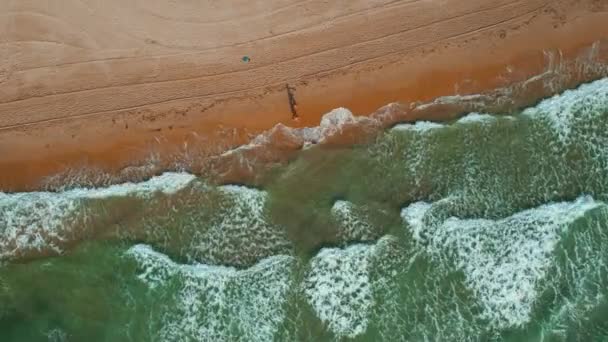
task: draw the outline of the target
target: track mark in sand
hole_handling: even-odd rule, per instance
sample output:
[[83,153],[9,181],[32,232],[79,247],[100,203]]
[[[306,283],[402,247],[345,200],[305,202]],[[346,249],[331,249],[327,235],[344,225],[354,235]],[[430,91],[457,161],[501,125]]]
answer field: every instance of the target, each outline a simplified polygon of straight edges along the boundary
[[81,47],[83,46],[74,45],[64,42],[59,41],[43,40],[39,40],[31,39],[29,40],[13,40],[9,42],[0,42],[0,45],[19,44],[27,43],[38,44],[51,44],[70,47],[77,49],[89,50],[93,50],[91,48]]
[[[150,10],[145,7],[139,7],[136,3],[135,7],[142,12],[156,18],[168,21],[184,23],[197,24],[205,24],[214,25],[218,24],[231,23],[235,21],[235,18],[226,18],[206,21],[202,21],[194,20],[191,18],[186,19],[182,18],[178,19],[156,13]],[[248,16],[238,19],[248,19],[248,20],[271,16],[279,12],[290,9],[290,8],[307,3],[313,0],[298,0],[295,2],[293,2],[286,5],[275,8],[270,11],[265,11],[262,13],[253,13]]]
[[[443,22],[465,18],[482,12],[486,12],[513,5],[518,2],[509,2],[509,3],[495,7],[470,12],[430,22],[423,25],[413,27],[379,36],[368,40],[358,41],[344,45],[334,47],[285,59],[277,62],[261,64],[253,68],[245,70],[236,70],[220,73],[215,73],[199,76],[163,80],[139,83],[130,83],[118,85],[112,85],[80,90],[48,94],[37,96],[32,96],[27,98],[5,102],[0,101],[0,105],[5,104],[26,101],[37,98],[42,98],[59,96],[63,95],[97,91],[97,90],[148,84],[158,84],[182,81],[195,80],[200,80],[211,77],[233,75],[254,70],[270,67],[278,63],[282,64],[300,59],[307,58],[356,46],[360,46],[388,38],[418,30],[424,29]],[[528,15],[546,6],[545,2],[540,6],[536,7],[531,10],[492,24],[487,26],[483,26],[471,31],[460,32],[458,35],[462,35],[474,32],[478,32],[486,28],[500,25],[508,21]],[[454,36],[448,36],[434,41],[426,42],[423,44],[432,44],[438,41],[449,39]],[[317,70],[314,74],[327,72],[327,70]],[[356,63],[377,58],[371,57],[354,63]],[[417,45],[402,49],[404,50],[414,48],[421,45]],[[344,66],[340,66],[332,69],[337,69]],[[308,74],[298,76],[308,76]]]
[[[45,27],[48,22],[57,23],[60,30],[55,32],[55,35],[59,34],[58,38],[67,33],[60,29],[68,29],[67,34],[76,36],[76,41],[86,44],[90,44],[91,46],[83,46],[67,42],[59,41],[52,39],[35,39],[15,40],[3,41],[2,43],[8,44],[13,43],[24,43],[33,42],[62,44],[73,48],[90,50],[95,49],[100,49],[95,39],[83,29],[78,27],[73,23],[63,18],[53,15],[30,10],[10,10],[0,15],[0,17],[7,17],[13,19],[21,16],[27,18],[43,18],[36,23]],[[9,30],[12,25],[7,27]]]
[[[294,34],[298,34],[308,30],[315,29],[324,24],[323,21],[309,26],[305,26],[299,29],[287,31],[282,33],[245,41],[233,44],[220,45],[188,52],[171,53],[145,56],[152,58],[160,58],[184,56],[195,55],[200,54],[204,52],[227,48],[233,48],[249,44],[257,43]],[[52,68],[66,66],[97,63],[109,61],[137,59],[142,57],[140,56],[126,56],[124,57],[113,57],[101,59],[96,59],[63,63],[59,64],[42,66],[26,68],[17,70],[19,72],[29,71],[39,69]],[[385,10],[388,8],[396,8],[422,1],[424,0],[414,0],[402,3],[401,0],[396,0],[386,4],[383,6],[377,6],[335,17],[333,20],[344,20],[348,18],[360,15],[366,12]]]
[[[65,116],[12,125],[0,126],[0,131],[23,128],[40,124],[72,119],[84,118],[116,112],[128,111],[155,105],[164,104],[172,102],[197,99],[206,99],[219,96],[241,94],[244,92],[263,88],[269,86],[276,86],[282,82],[275,83],[242,89],[211,94],[191,96],[160,101],[136,106],[114,109],[105,110],[96,112]],[[543,5],[528,12],[499,22],[476,29],[442,38],[429,42],[419,44],[380,56],[365,59],[348,65],[326,70],[320,70],[314,73],[299,76],[304,77],[310,77],[316,75],[322,75],[327,73],[356,65],[360,65],[367,62],[390,56],[397,55],[407,49],[417,48],[429,44],[435,44],[442,41],[447,41],[487,30],[526,16],[531,14],[545,6]]]

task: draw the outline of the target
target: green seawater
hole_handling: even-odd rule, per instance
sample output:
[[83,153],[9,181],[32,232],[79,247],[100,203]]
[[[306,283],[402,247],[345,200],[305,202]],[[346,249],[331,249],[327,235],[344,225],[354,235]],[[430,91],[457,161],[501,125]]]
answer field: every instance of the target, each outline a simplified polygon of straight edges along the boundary
[[119,185],[104,189],[75,189],[57,193],[0,194],[0,341],[502,341],[608,341],[608,79],[603,79],[545,100],[514,115],[472,113],[456,121],[442,124],[426,122],[398,125],[382,133],[373,143],[348,147],[313,147],[303,150],[293,162],[277,168],[263,185],[257,188],[240,185],[215,186],[188,174],[168,173],[143,183]]

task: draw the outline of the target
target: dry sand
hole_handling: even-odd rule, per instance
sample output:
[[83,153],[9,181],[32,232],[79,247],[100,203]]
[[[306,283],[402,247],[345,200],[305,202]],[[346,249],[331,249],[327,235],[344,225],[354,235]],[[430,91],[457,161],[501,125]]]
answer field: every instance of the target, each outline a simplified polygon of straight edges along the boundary
[[[136,165],[176,165],[175,155],[200,157],[217,154],[246,142],[254,135],[281,123],[291,127],[316,126],[323,114],[337,107],[347,107],[358,115],[367,115],[389,102],[409,103],[430,101],[440,96],[482,93],[547,74],[567,71],[572,76],[566,81],[532,92],[530,100],[585,80],[607,76],[606,69],[595,67],[608,61],[608,1],[602,0],[286,0],[175,1],[157,0],[70,0],[49,2],[10,0],[0,2],[0,190],[39,189],[50,175],[85,167],[112,174]],[[408,114],[409,119],[425,118],[444,119],[456,114],[442,109]],[[297,105],[294,113],[288,92]]]

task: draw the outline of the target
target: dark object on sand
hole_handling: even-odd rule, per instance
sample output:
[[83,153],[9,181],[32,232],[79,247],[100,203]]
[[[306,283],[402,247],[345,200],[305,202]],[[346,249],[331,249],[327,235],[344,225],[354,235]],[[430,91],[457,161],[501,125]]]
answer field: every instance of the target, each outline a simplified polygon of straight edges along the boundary
[[286,88],[290,107],[290,110],[292,114],[292,119],[296,119],[300,118],[297,112],[297,104],[294,93],[295,89],[294,87],[290,87],[289,84],[286,84]]

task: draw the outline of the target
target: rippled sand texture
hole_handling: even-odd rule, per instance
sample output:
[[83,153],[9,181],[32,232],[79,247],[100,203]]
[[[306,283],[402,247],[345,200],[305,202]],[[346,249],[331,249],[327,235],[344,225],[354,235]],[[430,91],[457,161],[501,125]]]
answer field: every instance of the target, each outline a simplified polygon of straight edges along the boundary
[[[207,2],[121,1],[66,1],[51,4],[32,1],[4,1],[0,6],[0,174],[0,189],[36,189],[45,185],[45,176],[76,169],[81,175],[83,167],[96,174],[107,172],[111,182],[140,179],[169,168],[186,168],[199,174],[210,168],[200,160],[248,142],[254,136],[280,122],[292,127],[317,126],[322,115],[335,108],[344,107],[359,115],[367,115],[389,102],[403,102],[408,109],[415,101],[429,101],[439,96],[478,94],[528,80],[528,92],[514,94],[535,100],[542,96],[606,74],[595,66],[608,55],[604,40],[608,35],[606,5],[605,1],[527,0],[410,1],[375,0],[323,1],[281,0],[240,0]],[[447,118],[456,113],[426,110],[424,117]],[[548,85],[542,82],[557,72],[565,79]],[[226,178],[242,177],[237,171]]]

